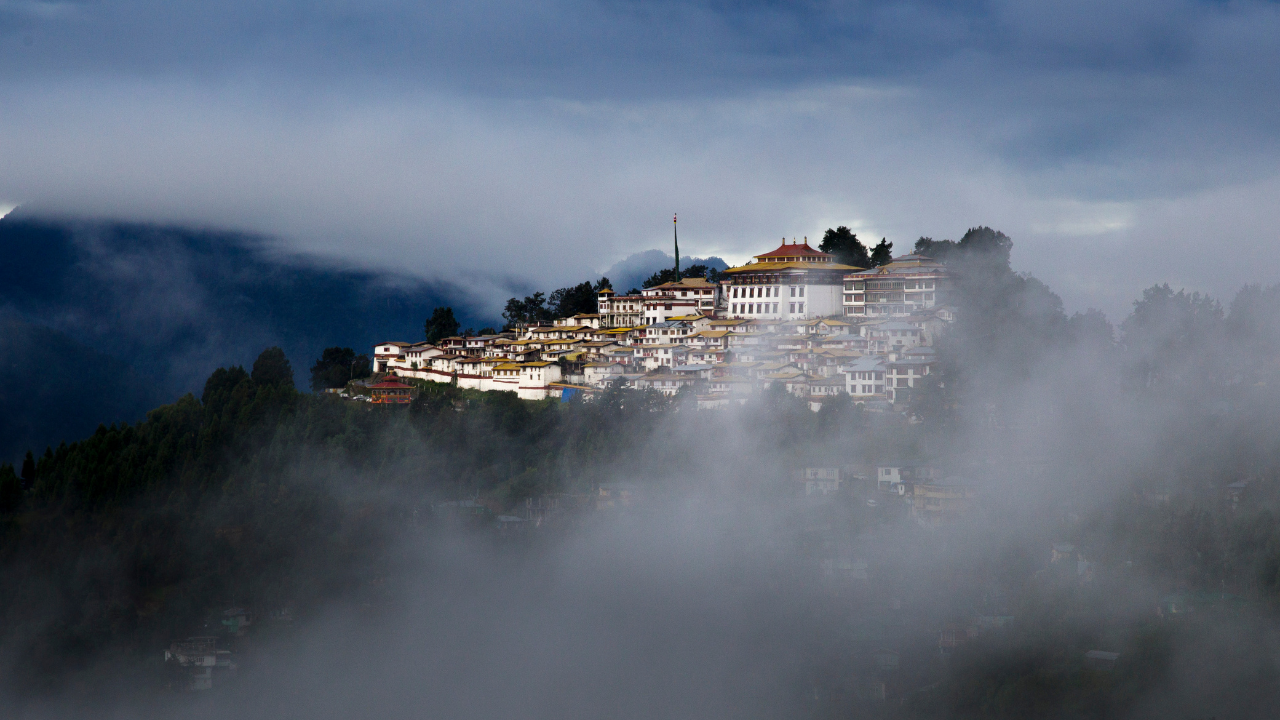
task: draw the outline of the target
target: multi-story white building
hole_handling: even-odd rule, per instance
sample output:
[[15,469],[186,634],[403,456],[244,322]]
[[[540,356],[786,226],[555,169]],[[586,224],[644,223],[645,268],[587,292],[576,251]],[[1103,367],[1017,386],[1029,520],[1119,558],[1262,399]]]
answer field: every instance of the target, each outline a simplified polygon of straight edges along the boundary
[[711,315],[715,310],[720,290],[719,285],[700,278],[685,278],[678,281],[647,288],[642,291],[643,301],[643,323],[648,324],[664,322],[672,318],[705,314]]
[[885,391],[887,367],[881,358],[874,356],[866,356],[840,368],[840,372],[845,376],[847,393],[855,398],[867,398],[871,396],[882,395]]
[[944,304],[949,287],[949,277],[944,264],[925,256],[912,254],[899,257],[884,266],[845,275],[842,302],[844,315],[854,317],[881,317],[904,316]]
[[924,342],[924,331],[914,323],[892,320],[867,325],[863,330],[868,342],[869,351],[879,354],[898,352],[920,345]]
[[410,347],[413,343],[391,341],[377,344],[374,348],[373,373],[387,372],[390,367],[405,366],[405,349]]
[[619,295],[611,289],[606,288],[597,294],[597,313],[600,317],[601,327],[610,328],[626,328],[641,325],[643,321],[643,307],[644,297],[640,295]]
[[645,335],[641,344],[651,345],[669,343],[688,343],[695,331],[691,322],[680,320],[669,320],[650,324],[644,328]]
[[[904,401],[908,399],[913,388],[924,381],[925,377],[931,374],[935,361],[932,353],[916,353],[909,350],[901,355],[895,354],[886,363],[886,392],[889,399],[895,402]],[[930,348],[922,348],[926,350],[933,350]]]
[[787,243],[770,252],[755,256],[755,262],[724,271],[731,278],[723,283],[728,317],[769,320],[802,320],[841,314],[841,291],[844,275],[860,269],[836,263],[832,255],[815,250],[806,243]]

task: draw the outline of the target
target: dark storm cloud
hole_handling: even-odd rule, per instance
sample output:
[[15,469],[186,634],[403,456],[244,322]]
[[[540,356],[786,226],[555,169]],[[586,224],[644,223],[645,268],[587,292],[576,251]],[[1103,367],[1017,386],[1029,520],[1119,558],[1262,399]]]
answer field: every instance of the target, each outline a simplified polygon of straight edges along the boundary
[[482,90],[550,92],[559,96],[634,98],[638,92],[666,96],[692,91],[727,90],[872,77],[896,77],[935,68],[971,52],[1000,59],[1003,65],[1057,71],[1070,68],[1116,72],[1160,72],[1193,62],[1199,51],[1214,44],[1213,28],[1252,11],[1248,5],[1177,3],[1024,3],[834,2],[828,3],[726,2],[475,2],[461,6],[422,3],[288,2],[263,3],[63,2],[22,1],[3,4],[7,35],[23,41],[6,43],[3,57],[8,67],[34,73],[114,70],[124,72],[207,71],[239,66],[270,67],[300,74],[372,75],[412,83],[440,83]]
[[[1018,266],[1046,276],[1073,305],[1100,304],[1117,316],[1142,283],[1115,270],[1101,285],[1123,289],[1100,299],[1073,278],[1093,272],[1075,260],[1091,242],[1104,245],[1088,257],[1141,258],[1160,248],[1190,257],[1212,228],[1238,227],[1230,243],[1244,255],[1267,251],[1275,210],[1255,207],[1247,219],[1215,210],[1214,198],[1268,195],[1275,174],[1280,103],[1280,8],[1271,3],[817,2],[260,3],[46,2],[0,2],[0,87],[10,101],[0,108],[0,200],[59,212],[198,223],[277,234],[308,249],[437,276],[484,265],[551,283],[579,279],[632,252],[666,244],[663,217],[678,209],[688,218],[695,253],[742,259],[777,237],[815,235],[831,224],[846,223],[907,248],[918,235],[957,236],[971,224],[995,224],[1016,237]],[[1220,294],[1255,276],[1257,263],[1205,273],[1184,262],[1174,272]],[[1194,224],[1169,236],[1156,218],[1171,204],[1204,209]]]

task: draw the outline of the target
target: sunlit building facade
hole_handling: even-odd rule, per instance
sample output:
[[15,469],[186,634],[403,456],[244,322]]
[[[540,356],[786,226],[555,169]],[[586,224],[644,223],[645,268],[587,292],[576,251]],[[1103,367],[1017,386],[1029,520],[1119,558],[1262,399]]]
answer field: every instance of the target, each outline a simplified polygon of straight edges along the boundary
[[784,243],[771,252],[755,256],[755,262],[724,271],[729,278],[724,284],[726,315],[731,318],[767,320],[801,320],[841,314],[841,286],[846,273],[857,272],[859,268],[835,263],[833,255],[812,249],[807,243]]

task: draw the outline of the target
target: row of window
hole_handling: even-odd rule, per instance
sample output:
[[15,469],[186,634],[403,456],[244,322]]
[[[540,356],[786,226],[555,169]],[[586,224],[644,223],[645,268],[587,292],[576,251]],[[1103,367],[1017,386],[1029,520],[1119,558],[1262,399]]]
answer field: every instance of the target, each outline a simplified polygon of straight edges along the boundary
[[860,305],[856,306],[845,306],[845,315],[907,315],[917,309],[915,306],[894,305]]
[[[748,314],[765,313],[778,314],[780,303],[732,303],[732,314]],[[793,302],[788,304],[790,314],[804,314],[804,302]]]
[[[774,286],[752,287],[738,287],[734,286],[732,293],[732,298],[757,298],[780,297],[780,287]],[[790,286],[790,297],[805,297],[805,286]]]
[[934,302],[934,293],[923,293],[919,295],[906,295],[899,293],[871,293],[869,298],[865,295],[861,293],[855,294],[846,294],[843,296],[845,304],[850,304],[868,302]]
[[903,281],[895,280],[879,280],[875,281],[852,281],[844,283],[844,291],[879,290],[928,290],[935,289],[935,281],[931,280]]

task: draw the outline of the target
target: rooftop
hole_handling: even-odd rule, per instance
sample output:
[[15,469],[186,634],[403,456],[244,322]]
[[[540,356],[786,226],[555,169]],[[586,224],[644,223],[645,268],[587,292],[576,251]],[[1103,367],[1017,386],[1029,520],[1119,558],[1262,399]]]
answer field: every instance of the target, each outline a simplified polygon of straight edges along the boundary
[[834,261],[834,256],[814,249],[808,245],[807,240],[802,243],[786,243],[785,238],[781,246],[774,250],[754,257],[761,262],[778,262],[811,261],[829,263]]
[[699,277],[693,278],[684,278],[680,280],[666,283],[649,288],[646,290],[659,290],[663,289],[676,290],[703,289],[713,289],[719,286],[717,283],[713,283]]
[[724,270],[728,274],[733,274],[751,272],[768,272],[786,270],[834,270],[850,272],[858,272],[861,268],[831,262],[805,261],[780,261],[766,260]]
[[853,274],[860,276],[872,276],[890,274],[939,273],[946,273],[946,266],[932,258],[921,255],[911,254],[901,256],[882,266],[861,271]]

